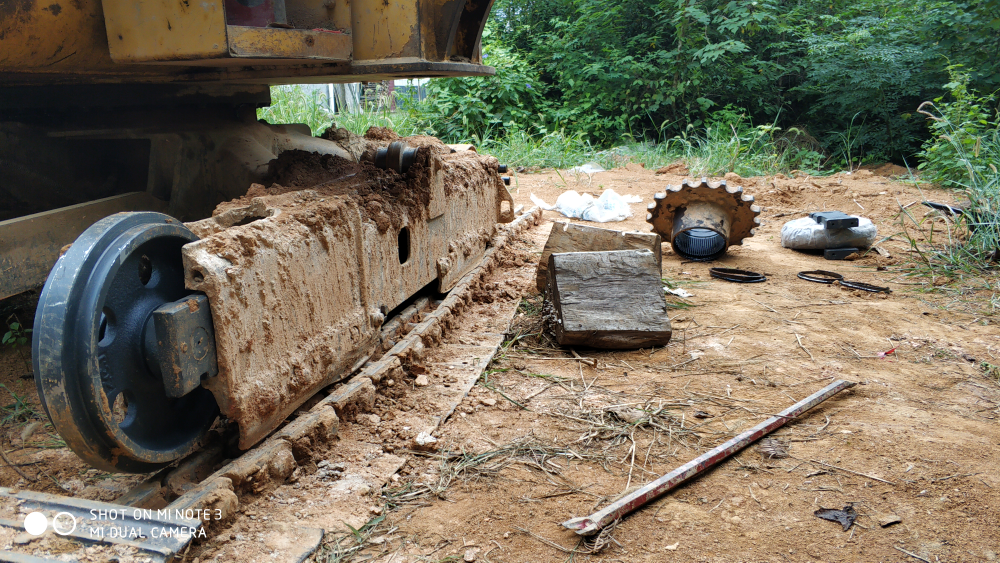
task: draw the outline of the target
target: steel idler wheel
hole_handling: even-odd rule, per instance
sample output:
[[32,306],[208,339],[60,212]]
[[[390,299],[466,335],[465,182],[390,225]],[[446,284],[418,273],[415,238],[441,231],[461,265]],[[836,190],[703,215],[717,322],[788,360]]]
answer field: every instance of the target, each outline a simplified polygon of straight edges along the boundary
[[162,378],[150,371],[144,340],[148,319],[155,308],[193,293],[185,288],[181,252],[182,246],[199,238],[178,221],[161,213],[118,213],[95,223],[74,242],[52,269],[40,297],[33,332],[33,366],[39,395],[52,423],[71,449],[90,464],[105,470],[137,473],[154,471],[196,449],[220,412],[212,394],[202,386],[179,398],[168,398]]

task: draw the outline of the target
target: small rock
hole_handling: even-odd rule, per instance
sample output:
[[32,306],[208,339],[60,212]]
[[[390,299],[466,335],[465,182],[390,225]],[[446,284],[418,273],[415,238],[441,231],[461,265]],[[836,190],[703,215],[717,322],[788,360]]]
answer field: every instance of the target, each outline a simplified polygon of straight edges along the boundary
[[486,405],[484,406],[492,407],[496,405],[497,404],[497,400],[493,398],[484,398],[480,400],[481,404]]
[[426,374],[421,374],[416,377],[414,382],[417,387],[423,387],[428,386],[430,382]]
[[390,379],[386,380],[386,385],[387,387],[391,387],[394,386],[395,382],[393,379]]
[[326,467],[330,465],[330,462],[327,460],[321,460],[317,465],[318,468],[322,468]]
[[380,507],[376,506],[371,506],[369,509],[371,513],[377,515],[381,515],[383,511],[384,510]]
[[885,528],[898,523],[902,521],[900,517],[894,514],[883,514],[879,519],[879,525],[883,528]]
[[64,490],[72,494],[79,494],[85,487],[86,489],[86,484],[82,480],[78,479],[71,479],[62,483],[61,486]]
[[371,415],[368,415],[369,420],[372,425],[376,425],[380,424],[381,420],[380,416],[373,414],[369,414]]
[[665,549],[668,550],[673,551],[677,550],[679,546],[679,542],[673,543],[675,544],[665,546]]
[[362,484],[356,488],[355,491],[359,494],[363,496],[368,495],[371,491],[371,487],[366,484]]
[[469,563],[476,562],[478,553],[476,549],[467,549],[462,560]]
[[420,450],[433,450],[437,448],[436,444],[438,440],[427,432],[420,432],[413,440],[413,448]]
[[24,532],[23,532],[16,535],[13,539],[13,543],[17,545],[25,545],[31,542],[36,537]]

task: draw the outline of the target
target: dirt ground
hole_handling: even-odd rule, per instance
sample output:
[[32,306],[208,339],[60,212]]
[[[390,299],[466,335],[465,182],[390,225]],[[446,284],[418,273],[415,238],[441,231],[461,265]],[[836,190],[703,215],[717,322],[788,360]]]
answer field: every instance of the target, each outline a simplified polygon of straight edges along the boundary
[[[539,333],[541,301],[532,283],[538,254],[554,221],[565,220],[554,211],[523,237],[460,328],[445,339],[460,348],[471,333],[502,330],[510,303],[522,302],[506,336],[517,341],[502,350],[482,379],[434,434],[438,441],[429,451],[414,452],[405,419],[422,411],[421,393],[461,380],[450,372],[467,360],[432,356],[425,371],[387,389],[372,415],[341,423],[341,442],[302,477],[245,504],[242,513],[188,553],[188,562],[279,560],[280,525],[265,536],[260,521],[326,528],[328,538],[312,560],[339,561],[338,549],[356,551],[356,561],[400,562],[466,560],[501,562],[594,561],[991,561],[997,559],[1000,489],[1000,386],[990,366],[1000,365],[995,289],[927,292],[932,280],[901,276],[911,252],[897,219],[902,206],[919,219],[925,212],[920,200],[955,202],[949,193],[917,188],[865,170],[821,178],[728,178],[729,185],[741,185],[764,208],[757,233],[713,264],[683,262],[664,244],[663,278],[693,295],[683,301],[671,297],[674,335],[668,347],[633,351],[561,350]],[[41,417],[23,348],[0,353],[3,405],[23,396],[26,405],[3,424],[2,447],[32,482],[0,467],[0,484],[111,500],[140,479],[88,470],[43,423],[22,440],[24,430]],[[619,495],[652,480],[839,378],[859,382],[773,434],[788,457],[770,457],[754,446],[629,517],[594,542],[584,543],[559,522],[591,513]],[[531,193],[552,204],[566,188],[598,195],[606,188],[643,197],[632,218],[607,228],[648,231],[644,206],[660,191],[684,177],[631,165],[591,176],[565,171],[515,175],[515,201],[529,206]],[[835,209],[868,217],[877,225],[883,251],[840,263],[780,247],[780,225],[810,212]],[[887,296],[802,281],[797,271],[831,269],[850,279],[892,288]],[[766,274],[766,283],[740,285],[709,278],[710,266],[747,269]],[[851,505],[860,515],[851,529],[814,517],[814,510]],[[353,465],[386,480],[382,490],[358,483]],[[330,491],[350,492],[354,501],[340,500]],[[419,375],[430,377],[429,387],[413,385]],[[944,235],[944,223],[936,221],[934,240]],[[909,229],[919,241],[932,231]]]

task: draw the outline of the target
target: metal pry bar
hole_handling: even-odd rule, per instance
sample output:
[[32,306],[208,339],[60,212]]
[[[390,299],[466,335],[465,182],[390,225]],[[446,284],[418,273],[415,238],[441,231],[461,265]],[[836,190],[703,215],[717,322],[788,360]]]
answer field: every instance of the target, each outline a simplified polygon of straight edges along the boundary
[[562,523],[563,526],[574,531],[579,535],[590,535],[598,532],[603,528],[692,478],[706,471],[770,433],[784,425],[789,421],[843,390],[854,386],[856,383],[843,380],[837,380],[828,386],[743,433],[718,446],[589,516],[573,518]]

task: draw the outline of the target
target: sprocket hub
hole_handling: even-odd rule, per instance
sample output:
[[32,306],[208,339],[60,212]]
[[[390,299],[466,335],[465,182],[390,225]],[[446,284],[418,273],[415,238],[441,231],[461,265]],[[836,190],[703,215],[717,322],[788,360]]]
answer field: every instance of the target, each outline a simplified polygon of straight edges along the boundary
[[714,187],[704,177],[698,184],[691,184],[687,179],[679,186],[668,185],[666,191],[654,195],[654,203],[649,204],[647,219],[654,231],[670,242],[676,254],[690,260],[705,261],[714,260],[723,255],[730,245],[742,244],[743,239],[752,236],[759,223],[760,208],[753,204],[754,198],[743,193],[742,187],[728,187],[724,180]]

